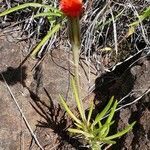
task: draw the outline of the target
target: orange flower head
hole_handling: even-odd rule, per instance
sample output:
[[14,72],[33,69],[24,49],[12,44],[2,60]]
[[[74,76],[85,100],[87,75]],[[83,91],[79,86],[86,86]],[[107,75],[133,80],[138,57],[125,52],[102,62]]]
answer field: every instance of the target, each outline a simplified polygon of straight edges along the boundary
[[82,5],[82,0],[60,0],[60,10],[67,16],[71,17],[75,17],[80,16],[80,15],[82,11],[83,3]]

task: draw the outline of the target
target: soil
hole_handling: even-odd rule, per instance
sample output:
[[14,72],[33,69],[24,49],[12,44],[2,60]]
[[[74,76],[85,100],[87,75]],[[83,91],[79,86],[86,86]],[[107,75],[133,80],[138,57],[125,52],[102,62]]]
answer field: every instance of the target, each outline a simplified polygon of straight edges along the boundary
[[[61,50],[56,49],[52,53],[47,55],[41,63],[41,64],[34,68],[34,66],[40,61],[28,58],[24,63],[24,51],[27,47],[27,43],[24,41],[18,42],[14,40],[13,33],[11,33],[0,37],[1,48],[1,52],[0,59],[2,60],[0,64],[1,74],[4,76],[0,76],[0,87],[1,91],[0,93],[1,103],[0,116],[1,120],[0,127],[1,127],[0,134],[0,149],[7,149],[11,150],[24,149],[37,149],[37,146],[35,142],[32,138],[31,134],[26,125],[15,103],[8,90],[3,78],[4,77],[6,81],[17,102],[21,108],[31,128],[35,133],[42,147],[47,150],[52,149],[73,149],[77,148],[81,144],[78,140],[71,138],[66,130],[71,123],[65,115],[63,109],[61,109],[58,103],[59,99],[59,94],[61,94],[68,100],[68,104],[74,109],[75,103],[72,97],[70,89],[70,77],[69,54]],[[82,92],[82,96],[87,95],[87,79],[85,75],[80,79],[85,82],[81,84],[83,89]],[[82,74],[83,70],[84,69],[80,68]]]
[[[70,78],[72,71],[72,67],[70,61],[71,52],[61,49],[55,49],[46,55],[42,61],[34,60],[30,58],[26,59],[29,44],[27,40],[17,40],[21,33],[20,29],[17,25],[16,27],[10,27],[8,33],[0,34],[0,74],[0,103],[0,150],[35,150],[40,149],[17,106],[14,100],[16,100],[36,137],[44,150],[85,150],[89,148],[83,147],[84,141],[68,134],[67,129],[72,123],[63,110],[59,105],[59,94],[63,95],[73,110],[76,110],[75,103],[72,96],[70,88]],[[89,99],[92,98],[95,100],[95,107],[94,114],[99,113],[113,94],[119,102],[119,109],[116,113],[115,118],[115,124],[111,130],[110,135],[125,128],[130,123],[136,120],[136,123],[132,131],[131,131],[117,140],[117,144],[113,145],[109,150],[150,150],[150,81],[150,55],[148,53],[150,49],[142,49],[132,57],[115,67],[110,69],[110,72],[101,73],[97,76],[96,71],[93,69],[90,77],[92,82],[88,83],[88,65],[87,65],[81,61],[80,66],[80,76],[82,88],[82,98],[84,102],[85,108],[89,108]],[[89,85],[95,84],[95,87],[89,93],[88,89]],[[10,94],[12,93],[14,97]]]
[[[1,53],[0,57],[1,61],[0,68],[3,75],[13,94],[21,108],[31,127],[35,133],[40,143],[44,149],[81,149],[82,142],[77,139],[71,138],[66,131],[66,129],[71,123],[65,115],[63,111],[58,104],[58,94],[64,95],[68,101],[69,104],[74,108],[74,102],[71,96],[69,86],[69,80],[70,76],[67,57],[65,53],[61,50],[55,50],[51,55],[47,55],[41,64],[35,69],[31,71],[37,61],[29,58],[21,67],[19,66],[24,57],[23,56],[21,50],[26,47],[26,43],[24,41],[19,43],[8,41],[8,37],[13,35],[7,35],[0,37],[1,49]],[[96,87],[94,91],[90,95],[96,99],[101,99],[104,101],[96,101],[97,107],[100,110],[99,103],[105,104],[105,103],[111,95],[115,95],[118,100],[129,94],[129,96],[123,100],[120,106],[123,106],[133,101],[143,95],[141,98],[132,104],[123,108],[117,112],[115,117],[116,123],[117,131],[121,130],[129,123],[136,121],[137,122],[132,132],[130,132],[117,141],[117,144],[110,149],[131,150],[146,150],[150,149],[150,140],[149,142],[150,134],[150,106],[149,101],[150,97],[150,93],[148,92],[144,94],[148,89],[150,85],[150,61],[148,56],[146,56],[142,53],[141,53],[128,63],[136,62],[134,59],[139,60],[135,64],[128,68],[129,65],[124,65],[123,71],[118,67],[122,68],[124,63],[120,65],[110,73],[107,73],[97,78],[95,83]],[[0,134],[0,149],[4,150],[31,149],[37,149],[37,146],[28,129],[13,99],[10,94],[2,77],[1,76],[0,87],[1,90],[0,95],[1,102],[0,109],[0,117],[1,121],[0,126],[1,127]],[[102,84],[99,83],[102,78],[107,80]],[[108,80],[113,77],[116,81]],[[89,99],[86,99],[85,102],[86,104]],[[128,93],[132,91],[132,95]],[[85,91],[83,95],[87,94]]]

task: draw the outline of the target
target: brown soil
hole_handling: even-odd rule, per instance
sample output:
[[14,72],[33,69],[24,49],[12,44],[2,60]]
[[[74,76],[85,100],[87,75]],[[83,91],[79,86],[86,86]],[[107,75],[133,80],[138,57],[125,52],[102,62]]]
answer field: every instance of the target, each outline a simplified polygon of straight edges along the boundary
[[[38,60],[27,59],[24,64],[20,66],[24,60],[24,51],[27,47],[26,41],[18,42],[14,41],[13,32],[0,37],[0,41],[1,45],[0,50],[1,50],[0,59],[2,60],[0,64],[0,70],[12,92],[23,112],[32,129],[35,133],[37,137],[39,142],[44,149],[77,149],[81,144],[78,140],[71,138],[66,130],[71,122],[68,120],[63,111],[58,104],[59,98],[59,94],[61,94],[68,100],[68,104],[74,108],[75,102],[73,101],[71,92],[69,86],[70,77],[69,60],[69,55],[71,54],[66,53],[62,50],[55,50],[50,54],[48,54],[42,62],[34,70],[33,68],[36,64]],[[37,149],[37,146],[28,129],[16,105],[7,88],[2,76],[0,76],[0,90],[1,88],[0,96],[1,100],[0,111],[0,120],[1,118],[0,127],[1,127],[0,134],[0,149],[7,149],[11,150],[24,149]],[[82,84],[82,88],[86,90],[82,90],[82,96],[87,95],[87,78],[85,76],[80,78],[84,81]],[[81,67],[81,73],[84,72]]]
[[[38,60],[33,60],[29,58],[21,65],[28,51],[28,45],[27,40],[19,41],[16,40],[20,33],[20,31],[15,31],[4,34],[0,34],[0,71],[2,75],[0,75],[0,99],[1,103],[0,108],[0,150],[35,150],[40,149],[32,136],[30,131],[27,126],[8,89],[7,83],[23,112],[30,126],[44,150],[75,150],[86,149],[88,148],[82,147],[84,142],[80,139],[71,137],[66,130],[72,123],[58,104],[59,98],[59,94],[62,94],[67,100],[72,109],[75,109],[75,103],[72,97],[70,86],[70,76],[71,72],[70,53],[61,49],[54,50],[44,58],[42,62],[36,67]],[[149,104],[150,96],[150,56],[146,55],[143,51],[134,57],[119,65],[110,72],[101,75],[97,78],[93,69],[91,77],[91,84],[95,84],[94,90],[90,93],[88,93],[88,88],[89,86],[87,78],[88,70],[88,66],[81,61],[80,74],[82,89],[82,97],[84,100],[85,107],[88,108],[88,103],[91,96],[95,101],[95,114],[100,111],[112,95],[119,100],[123,99],[119,105],[120,109],[116,114],[114,118],[116,122],[111,131],[110,134],[112,134],[123,129],[129,123],[135,121],[137,122],[132,131],[117,140],[117,144],[111,147],[112,150],[150,150],[150,102]],[[6,80],[7,84],[3,81]]]
[[[70,93],[69,84],[69,78],[70,76],[68,62],[68,54],[63,52],[62,50],[54,50],[51,55],[47,55],[41,64],[33,71],[30,71],[36,63],[36,61],[28,59],[21,67],[18,67],[23,58],[21,50],[26,47],[26,42],[20,42],[18,43],[7,40],[10,35],[0,37],[1,48],[0,46],[1,53],[0,56],[1,61],[0,66],[1,72],[9,85],[12,92],[20,106],[32,129],[35,133],[42,147],[47,150],[54,149],[81,149],[82,141],[70,137],[66,130],[66,129],[71,123],[65,115],[63,111],[58,104],[58,94],[62,94],[67,98],[68,102],[71,106],[75,106]],[[148,90],[150,83],[150,62],[148,56],[143,58],[144,54],[140,54],[130,62],[130,64],[139,58],[142,58],[129,68],[128,69],[129,64],[123,65],[121,67],[126,67],[122,70],[118,67],[110,73],[105,74],[96,79],[96,88],[91,95],[96,98],[104,100],[102,101],[96,101],[98,110],[100,110],[99,103],[105,104],[105,103],[111,95],[115,95],[116,98],[120,99],[129,94],[129,95],[119,106],[123,106],[135,100]],[[149,91],[141,97],[141,98],[131,105],[123,108],[116,114],[115,118],[116,122],[116,126],[112,132],[123,129],[127,124],[136,120],[137,122],[132,132],[129,133],[117,141],[117,144],[112,147],[112,149],[129,150],[146,150],[150,149],[150,140],[149,142],[150,134],[150,113],[149,111],[150,107],[149,102],[150,96]],[[20,113],[6,86],[1,76],[0,87],[1,90],[0,95],[1,100],[0,111],[0,120],[1,118],[0,127],[0,149],[16,150],[19,149],[37,149],[37,146],[20,114]],[[84,84],[82,84],[84,89],[86,89],[83,95],[87,95],[85,75],[82,73],[84,76],[82,80]],[[102,85],[101,82],[102,78],[107,80]],[[113,78],[116,80],[108,80]],[[86,98],[86,103],[89,101]],[[132,94],[128,93],[132,91]]]

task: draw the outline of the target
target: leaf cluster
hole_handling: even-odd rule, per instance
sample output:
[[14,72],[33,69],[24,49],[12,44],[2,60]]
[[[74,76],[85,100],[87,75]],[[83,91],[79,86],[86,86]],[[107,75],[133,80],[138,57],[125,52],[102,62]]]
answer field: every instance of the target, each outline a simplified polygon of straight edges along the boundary
[[[135,123],[136,122],[134,122],[126,127],[125,129],[113,135],[109,135],[110,128],[114,123],[113,117],[118,104],[116,100],[114,100],[114,97],[111,98],[106,106],[94,119],[93,121],[92,117],[92,113],[94,109],[94,105],[92,101],[91,103],[87,117],[86,118],[85,111],[83,108],[83,104],[79,97],[75,83],[74,79],[71,80],[73,95],[74,93],[74,98],[76,102],[80,117],[76,117],[67,104],[64,98],[60,95],[60,98],[61,104],[64,108],[65,110],[72,119],[74,121],[75,127],[76,128],[69,128],[68,131],[76,135],[80,136],[87,141],[90,147],[94,150],[100,150],[103,145],[106,144],[113,144],[117,143],[113,140],[120,137],[130,131],[133,127]],[[106,116],[107,114],[107,118],[105,122],[106,123],[102,123],[103,118]]]

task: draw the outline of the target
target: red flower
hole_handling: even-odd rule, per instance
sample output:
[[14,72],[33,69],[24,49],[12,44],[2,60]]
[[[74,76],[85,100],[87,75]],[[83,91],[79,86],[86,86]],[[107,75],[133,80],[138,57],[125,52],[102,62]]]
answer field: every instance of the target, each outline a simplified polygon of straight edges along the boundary
[[82,5],[82,0],[60,0],[60,10],[67,16],[71,17],[75,17],[80,16],[81,12],[82,12],[82,8],[83,4]]

